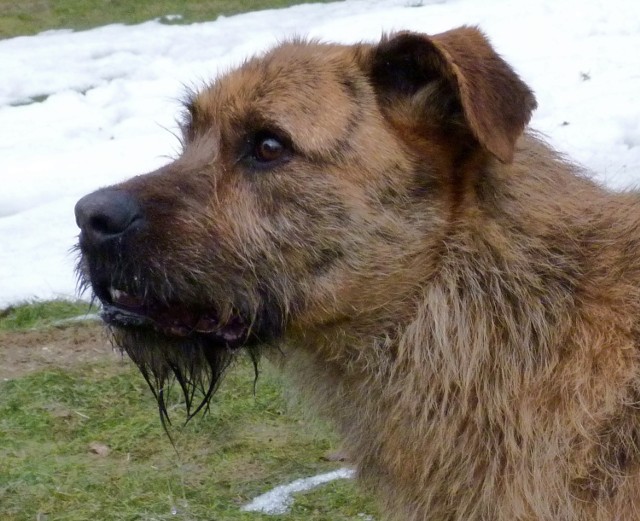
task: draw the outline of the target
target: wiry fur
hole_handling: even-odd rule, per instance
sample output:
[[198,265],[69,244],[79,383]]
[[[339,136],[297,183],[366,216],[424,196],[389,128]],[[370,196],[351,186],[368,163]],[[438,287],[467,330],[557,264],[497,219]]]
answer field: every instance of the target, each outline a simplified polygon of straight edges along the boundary
[[[530,132],[522,134],[536,103],[530,91],[474,28],[462,28],[431,37],[409,33],[390,34],[378,45],[339,46],[298,41],[283,44],[225,76],[190,99],[184,130],[184,152],[174,163],[116,187],[136,196],[145,212],[146,227],[118,243],[116,250],[82,248],[81,273],[97,287],[105,280],[143,293],[147,298],[199,310],[213,308],[227,321],[237,313],[254,322],[264,353],[287,370],[320,411],[336,423],[363,483],[375,490],[389,519],[400,521],[620,521],[640,519],[640,327],[640,202],[636,193],[612,193],[594,183]],[[194,386],[213,390],[228,359],[225,350],[202,339],[176,339],[146,330],[115,329],[116,341],[130,353],[153,385],[162,388],[175,369],[188,397]],[[246,159],[245,146],[263,128],[277,132],[292,151],[289,160],[266,168]]]

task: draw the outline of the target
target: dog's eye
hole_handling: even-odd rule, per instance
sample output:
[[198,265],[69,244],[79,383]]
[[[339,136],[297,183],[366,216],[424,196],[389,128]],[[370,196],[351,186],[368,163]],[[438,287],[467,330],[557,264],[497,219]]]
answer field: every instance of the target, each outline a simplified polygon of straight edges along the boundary
[[255,143],[253,154],[256,160],[262,163],[267,163],[275,161],[283,157],[285,150],[284,144],[276,137],[270,134],[266,134],[258,137]]
[[284,151],[284,145],[274,137],[267,137],[260,140],[257,144],[255,150],[255,156],[259,161],[268,162],[274,161],[280,158]]
[[288,140],[278,134],[268,131],[260,131],[252,136],[248,141],[249,147],[245,156],[250,162],[253,167],[262,168],[276,167],[290,158],[292,149]]

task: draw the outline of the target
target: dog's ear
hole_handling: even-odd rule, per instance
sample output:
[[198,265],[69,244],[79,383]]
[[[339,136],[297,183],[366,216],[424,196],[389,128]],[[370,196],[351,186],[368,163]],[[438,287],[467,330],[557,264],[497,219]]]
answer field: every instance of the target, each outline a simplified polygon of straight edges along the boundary
[[455,119],[456,113],[478,142],[501,161],[507,163],[513,160],[515,141],[522,133],[536,105],[533,93],[511,68],[493,49],[481,31],[473,27],[463,27],[433,36],[407,32],[398,33],[385,37],[369,56],[370,77],[381,103],[388,104],[396,102],[410,103],[413,117]]

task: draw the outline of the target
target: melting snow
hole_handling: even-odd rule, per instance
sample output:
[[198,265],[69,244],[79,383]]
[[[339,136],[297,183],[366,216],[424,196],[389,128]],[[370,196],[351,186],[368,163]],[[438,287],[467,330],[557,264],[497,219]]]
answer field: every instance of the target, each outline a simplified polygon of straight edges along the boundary
[[278,486],[268,492],[257,497],[248,504],[242,507],[242,510],[249,511],[260,512],[273,515],[286,513],[294,501],[292,494],[303,491],[307,491],[326,483],[339,479],[349,479],[354,477],[355,471],[347,468],[343,468],[338,470],[307,478],[299,479],[289,484]]

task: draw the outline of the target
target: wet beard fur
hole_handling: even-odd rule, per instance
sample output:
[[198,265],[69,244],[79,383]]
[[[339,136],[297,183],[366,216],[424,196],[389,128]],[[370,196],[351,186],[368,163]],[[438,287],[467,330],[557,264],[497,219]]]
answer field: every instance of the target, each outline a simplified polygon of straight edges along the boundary
[[156,399],[162,425],[169,436],[168,427],[171,423],[168,411],[170,403],[168,399],[172,386],[177,383],[184,398],[187,418],[185,423],[201,412],[207,412],[212,398],[219,386],[225,372],[243,351],[248,355],[253,365],[255,377],[254,386],[259,376],[259,349],[254,346],[239,348],[231,348],[214,345],[204,336],[197,336],[186,338],[170,337],[151,329],[145,329],[108,327],[113,345],[127,354],[139,369]]

